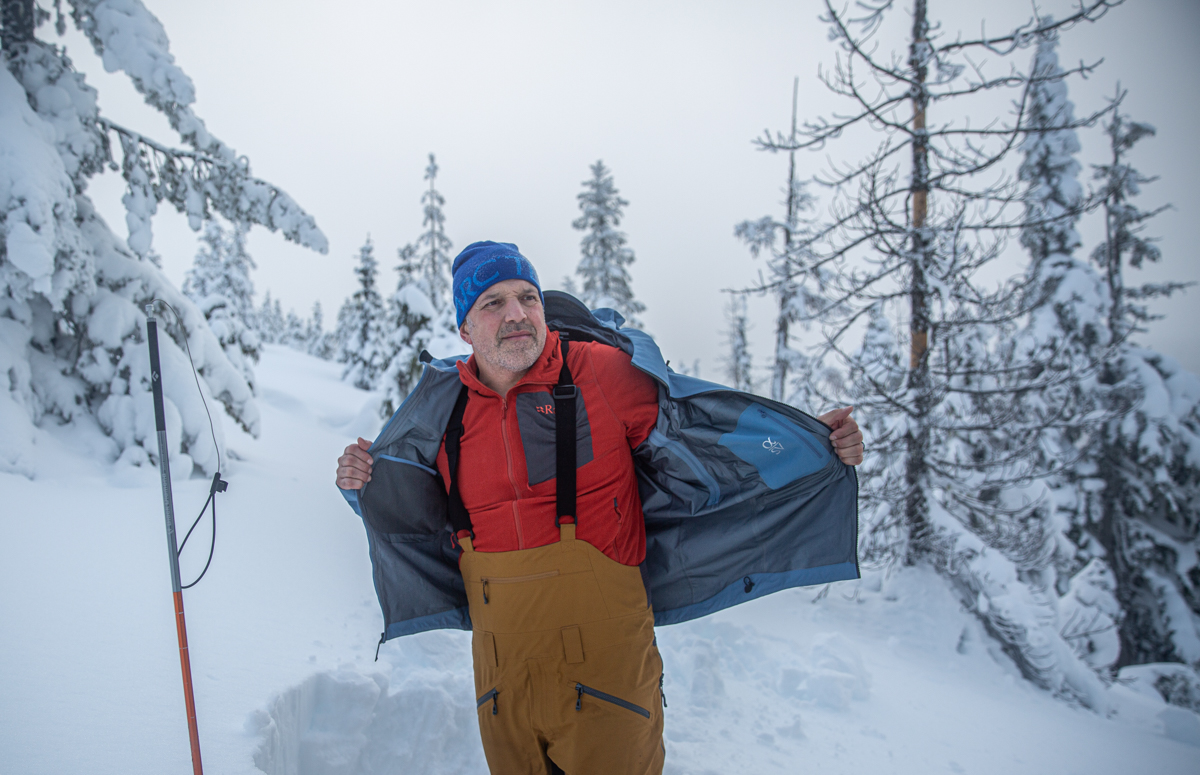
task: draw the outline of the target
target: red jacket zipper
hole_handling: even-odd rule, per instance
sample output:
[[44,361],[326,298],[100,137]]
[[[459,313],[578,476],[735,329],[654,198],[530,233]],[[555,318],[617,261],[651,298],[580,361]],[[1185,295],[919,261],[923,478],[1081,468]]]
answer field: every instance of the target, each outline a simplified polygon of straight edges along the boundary
[[507,398],[502,396],[502,437],[505,453],[508,476],[514,492],[514,498],[512,504],[512,509],[515,529],[518,541],[518,549],[526,548],[519,514],[518,503],[520,496],[513,469],[513,463],[508,431]]

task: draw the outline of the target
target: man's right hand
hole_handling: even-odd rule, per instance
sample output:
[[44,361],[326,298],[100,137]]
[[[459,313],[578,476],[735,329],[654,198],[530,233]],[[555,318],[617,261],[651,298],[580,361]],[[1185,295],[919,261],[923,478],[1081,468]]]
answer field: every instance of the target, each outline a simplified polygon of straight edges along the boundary
[[367,451],[372,444],[359,436],[356,443],[349,446],[345,449],[344,453],[338,460],[338,466],[336,474],[336,483],[339,488],[356,490],[362,488],[371,478],[373,462]]

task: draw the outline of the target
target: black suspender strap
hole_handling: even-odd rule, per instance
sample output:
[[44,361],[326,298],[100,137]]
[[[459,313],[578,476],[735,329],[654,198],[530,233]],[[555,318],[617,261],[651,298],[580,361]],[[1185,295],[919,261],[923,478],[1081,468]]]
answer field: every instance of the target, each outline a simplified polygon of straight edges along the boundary
[[576,406],[577,390],[567,363],[568,347],[568,332],[559,331],[562,355],[562,365],[558,384],[553,388],[554,412],[556,427],[556,512],[555,525],[559,526],[563,517],[572,517],[577,525],[576,504]]
[[460,447],[464,430],[463,419],[469,393],[468,388],[463,384],[453,409],[446,429],[445,444],[449,473],[451,478],[448,496],[448,520],[456,535],[463,530],[468,531],[474,540],[474,535],[469,514],[464,506],[458,484],[459,480],[458,469]]

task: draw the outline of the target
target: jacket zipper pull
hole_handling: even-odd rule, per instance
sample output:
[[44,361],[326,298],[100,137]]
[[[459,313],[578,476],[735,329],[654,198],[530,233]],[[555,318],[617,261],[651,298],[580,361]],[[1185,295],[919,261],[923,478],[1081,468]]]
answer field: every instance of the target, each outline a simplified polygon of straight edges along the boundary
[[492,699],[493,704],[492,715],[498,715],[498,710],[497,699],[498,693],[493,692]]
[[660,696],[662,703],[663,708],[667,708],[668,706],[665,696],[664,688],[665,674],[660,674]]
[[488,589],[488,579],[484,578],[482,581],[482,590],[483,600],[485,604],[489,604]]
[[378,661],[380,649],[385,640],[386,631],[381,633],[381,637],[378,643],[374,661],[376,662]]
[[755,584],[755,583],[748,575],[743,578],[744,585],[744,589],[745,593],[749,594],[752,590]]
[[583,688],[582,684],[578,683],[576,685],[577,696],[576,711],[581,711],[581,704],[583,693]]

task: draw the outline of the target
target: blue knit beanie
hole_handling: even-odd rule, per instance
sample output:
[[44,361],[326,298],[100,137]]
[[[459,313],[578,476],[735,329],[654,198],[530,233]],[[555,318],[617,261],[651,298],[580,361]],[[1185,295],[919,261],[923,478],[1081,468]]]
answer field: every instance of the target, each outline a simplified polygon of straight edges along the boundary
[[480,295],[497,283],[512,279],[521,279],[535,285],[541,297],[541,288],[537,274],[531,262],[521,254],[516,244],[481,241],[467,245],[455,259],[452,266],[453,278],[453,296],[458,326],[462,325],[468,313]]

